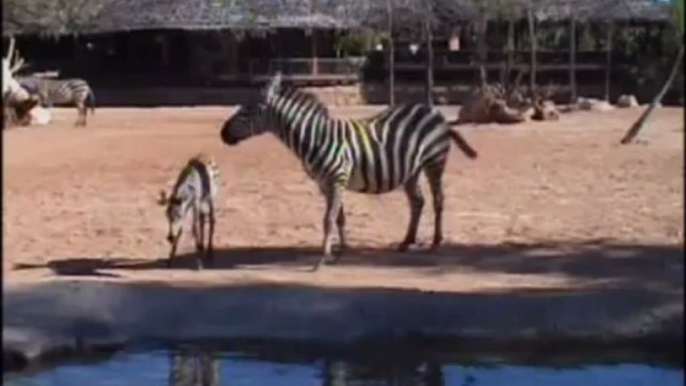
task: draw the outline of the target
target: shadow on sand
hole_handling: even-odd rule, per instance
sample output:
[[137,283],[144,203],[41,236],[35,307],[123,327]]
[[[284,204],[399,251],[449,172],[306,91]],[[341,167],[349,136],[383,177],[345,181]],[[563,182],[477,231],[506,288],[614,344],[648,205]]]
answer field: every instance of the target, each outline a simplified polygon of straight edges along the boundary
[[[517,274],[559,274],[574,278],[608,280],[616,285],[632,283],[669,292],[683,292],[684,247],[680,245],[654,245],[613,243],[602,240],[594,240],[583,242],[543,242],[527,244],[508,243],[495,245],[461,244],[445,245],[435,254],[424,250],[397,252],[390,248],[348,250],[335,265],[328,265],[324,267],[361,267],[416,268],[424,274],[437,276],[466,269],[487,272]],[[291,269],[296,268],[309,269],[319,257],[320,249],[315,247],[238,247],[216,250],[214,263],[205,269],[255,269],[261,266]],[[40,265],[20,264],[15,266],[16,270],[47,268],[62,276],[86,276],[117,277],[118,275],[107,270],[141,270],[166,269],[166,259],[151,260],[119,258],[72,258],[52,261]],[[172,269],[194,269],[196,253],[179,254],[174,260]]]
[[[51,281],[30,286],[6,289],[3,297],[4,327],[8,333],[14,328],[41,332],[42,336],[78,336],[83,340],[123,336],[128,341],[156,338],[165,340],[254,338],[267,339],[295,339],[301,341],[349,342],[361,339],[390,338],[415,334],[440,338],[437,342],[448,342],[448,337],[457,337],[460,349],[516,347],[565,353],[573,349],[592,351],[609,344],[639,344],[682,361],[683,313],[683,246],[631,245],[598,241],[582,243],[556,243],[485,245],[446,245],[439,253],[415,252],[397,253],[386,250],[358,250],[344,255],[338,265],[345,267],[417,268],[418,274],[441,280],[444,274],[458,271],[521,274],[555,274],[580,283],[571,287],[535,289],[505,288],[498,291],[430,292],[409,288],[387,288],[375,284],[352,288],[323,287],[310,283],[250,281],[201,285],[185,282]],[[217,251],[215,269],[241,268],[246,269],[309,269],[319,254],[317,248],[236,248]],[[125,270],[166,270],[165,261],[90,258],[52,261],[46,265],[59,275],[109,275]],[[179,256],[174,269],[192,269],[194,254]],[[584,279],[601,280],[596,284],[585,284]],[[14,340],[22,342],[30,338],[19,336]],[[30,269],[38,266],[20,266],[15,269]]]

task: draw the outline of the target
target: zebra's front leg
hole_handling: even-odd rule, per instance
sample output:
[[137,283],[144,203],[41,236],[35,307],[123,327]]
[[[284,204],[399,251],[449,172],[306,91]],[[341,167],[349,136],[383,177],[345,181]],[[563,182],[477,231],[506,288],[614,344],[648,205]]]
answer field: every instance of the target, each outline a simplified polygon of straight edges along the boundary
[[424,204],[424,198],[418,183],[419,175],[417,175],[412,177],[405,185],[404,189],[407,196],[410,208],[410,220],[407,232],[405,237],[397,249],[400,251],[407,251],[410,245],[415,243],[420,219]]
[[172,241],[172,245],[171,249],[170,254],[167,261],[167,268],[171,268],[172,266],[172,262],[176,254],[178,243],[182,234],[183,229],[181,228],[180,227],[177,233],[174,237]]
[[201,270],[204,268],[202,254],[203,254],[204,246],[203,244],[204,240],[203,236],[204,232],[204,217],[200,210],[194,207],[193,212],[193,224],[192,228],[193,236],[196,246],[196,254],[195,258],[196,266],[196,270]]
[[343,188],[338,186],[333,186],[326,189],[324,192],[326,200],[326,210],[323,221],[324,234],[323,243],[323,254],[313,268],[313,271],[316,271],[324,264],[325,260],[332,256],[332,231],[342,206],[342,194]]
[[76,126],[85,126],[86,124],[86,115],[87,111],[86,109],[85,104],[81,103],[77,104],[78,116],[76,124]]

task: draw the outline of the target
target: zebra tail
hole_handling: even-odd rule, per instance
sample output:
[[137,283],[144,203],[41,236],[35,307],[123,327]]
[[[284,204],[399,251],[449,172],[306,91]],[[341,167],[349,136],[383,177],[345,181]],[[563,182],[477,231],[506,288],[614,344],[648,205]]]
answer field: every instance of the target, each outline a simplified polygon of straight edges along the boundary
[[473,159],[477,158],[478,154],[467,142],[458,131],[449,128],[449,134],[452,139],[460,149],[468,158]]
[[89,105],[89,107],[91,112],[91,116],[95,114],[95,98],[94,93],[91,88],[88,95]]

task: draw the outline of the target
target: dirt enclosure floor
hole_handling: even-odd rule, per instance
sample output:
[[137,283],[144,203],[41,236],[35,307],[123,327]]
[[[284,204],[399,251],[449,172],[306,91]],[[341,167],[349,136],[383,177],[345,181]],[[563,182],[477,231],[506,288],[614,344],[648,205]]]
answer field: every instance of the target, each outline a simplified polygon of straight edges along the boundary
[[[425,244],[406,254],[390,251],[403,238],[410,214],[402,191],[376,197],[351,193],[345,195],[349,240],[354,250],[343,256],[340,263],[315,273],[308,272],[320,246],[323,200],[296,160],[273,136],[263,136],[229,149],[219,140],[219,127],[233,108],[98,109],[86,128],[74,128],[75,110],[55,109],[56,122],[48,126],[11,129],[3,132],[4,160],[3,270],[6,285],[72,278],[75,274],[87,280],[163,282],[204,285],[255,282],[301,283],[332,287],[396,287],[448,292],[481,292],[548,289],[555,290],[609,285],[626,278],[662,283],[667,278],[680,283],[683,254],[683,109],[662,108],[636,145],[618,146],[618,140],[642,110],[566,113],[559,122],[505,126],[487,125],[458,127],[481,155],[473,162],[453,148],[446,173],[445,247],[434,255],[425,251],[432,234],[433,213],[427,185],[422,185],[427,201],[420,226],[420,239]],[[159,189],[168,189],[187,158],[200,151],[211,152],[219,162],[222,182],[215,245],[218,250],[214,269],[192,271],[192,241],[187,231],[175,268],[167,271],[162,260],[168,253],[165,216],[156,202]],[[334,115],[363,117],[380,107],[334,108]],[[454,118],[457,108],[446,108],[448,118]]]

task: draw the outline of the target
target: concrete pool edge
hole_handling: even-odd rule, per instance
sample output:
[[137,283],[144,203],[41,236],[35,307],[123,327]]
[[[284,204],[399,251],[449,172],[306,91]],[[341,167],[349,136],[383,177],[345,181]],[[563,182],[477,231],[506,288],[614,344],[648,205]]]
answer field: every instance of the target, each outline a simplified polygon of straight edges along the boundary
[[409,336],[442,337],[491,346],[501,342],[518,343],[531,348],[609,343],[645,346],[657,351],[681,352],[683,337],[683,299],[681,294],[655,296],[649,293],[606,290],[597,293],[499,294],[456,294],[387,289],[336,289],[297,285],[254,284],[204,288],[195,286],[167,286],[90,281],[54,281],[4,290],[3,361],[18,358],[27,362],[39,359],[49,353],[63,351],[74,352],[152,339],[169,341],[252,338],[345,344],[367,339],[403,339]]

